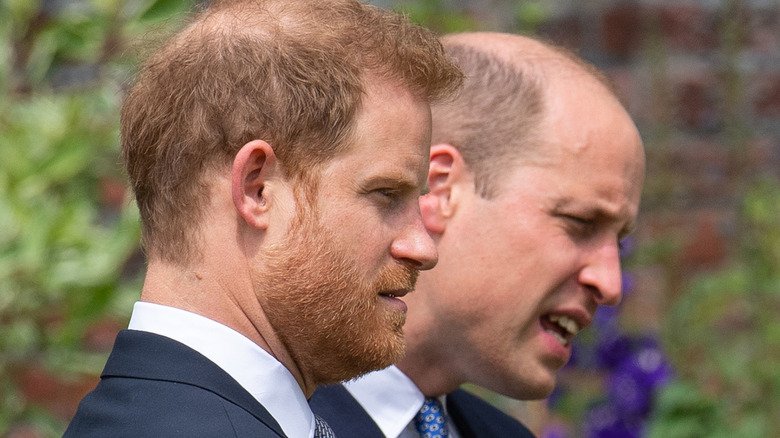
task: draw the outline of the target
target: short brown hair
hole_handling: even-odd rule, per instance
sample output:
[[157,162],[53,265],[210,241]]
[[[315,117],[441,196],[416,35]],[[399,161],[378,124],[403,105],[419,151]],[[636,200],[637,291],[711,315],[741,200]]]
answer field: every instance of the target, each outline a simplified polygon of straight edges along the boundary
[[[535,37],[517,35],[499,34],[505,42],[514,39],[516,46],[504,50],[468,40],[469,33],[449,35],[443,38],[445,50],[462,69],[466,78],[462,89],[456,98],[432,106],[433,126],[432,140],[434,144],[440,143],[451,144],[457,148],[475,179],[477,193],[486,198],[491,198],[497,194],[502,176],[544,145],[543,133],[537,128],[545,117],[546,75],[552,70],[564,70],[593,77],[611,91],[611,85],[601,72],[566,49]],[[536,46],[534,53],[523,53],[524,46]]]
[[228,165],[241,147],[255,138],[269,142],[287,176],[299,181],[348,145],[352,124],[360,105],[366,76],[393,81],[409,88],[417,96],[430,102],[449,95],[460,86],[461,71],[451,63],[433,34],[392,12],[351,0],[222,0],[195,15],[191,23],[169,41],[143,65],[123,106],[121,129],[123,159],[141,213],[144,245],[148,253],[172,262],[185,263],[197,255],[197,225],[203,218],[203,199],[209,199],[208,172]]
[[475,179],[476,189],[481,196],[489,198],[495,195],[501,171],[509,167],[505,160],[513,160],[534,141],[535,127],[543,116],[543,95],[538,76],[518,67],[518,64],[495,57],[475,46],[445,43],[446,50],[462,69],[466,77],[463,88],[455,100],[432,106],[433,127],[432,140],[434,144],[444,143],[453,145],[457,148]]

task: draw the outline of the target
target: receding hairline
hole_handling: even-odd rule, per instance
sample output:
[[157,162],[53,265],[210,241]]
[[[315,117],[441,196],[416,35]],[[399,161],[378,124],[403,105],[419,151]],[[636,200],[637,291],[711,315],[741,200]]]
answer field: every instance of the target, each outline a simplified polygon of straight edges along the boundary
[[[514,34],[487,32],[465,32],[446,35],[440,38],[445,49],[461,66],[467,77],[465,91],[453,105],[432,106],[434,117],[434,142],[452,144],[462,153],[468,169],[473,173],[478,193],[484,197],[492,197],[501,185],[500,181],[511,169],[528,164],[546,156],[545,134],[542,127],[549,120],[551,107],[560,95],[573,86],[587,88],[623,107],[608,79],[599,70],[570,51],[538,38]],[[522,84],[519,88],[498,86],[506,81]],[[478,139],[470,137],[481,130],[486,133]],[[494,90],[501,90],[495,99],[483,93],[494,94]],[[490,107],[479,106],[481,102],[491,102]],[[473,113],[472,108],[481,108],[480,113]],[[492,72],[508,72],[497,76]],[[504,117],[514,113],[515,117]],[[502,112],[494,112],[500,107]],[[482,123],[474,125],[475,120]]]
[[579,58],[577,54],[563,47],[537,37],[532,37],[523,35],[493,32],[463,32],[450,34],[441,37],[441,42],[445,47],[460,46],[488,55],[508,64],[512,65],[527,74],[533,75],[544,84],[549,84],[555,80],[580,79],[588,78],[594,80],[603,86],[610,95],[617,97],[613,86],[609,79],[594,66]]

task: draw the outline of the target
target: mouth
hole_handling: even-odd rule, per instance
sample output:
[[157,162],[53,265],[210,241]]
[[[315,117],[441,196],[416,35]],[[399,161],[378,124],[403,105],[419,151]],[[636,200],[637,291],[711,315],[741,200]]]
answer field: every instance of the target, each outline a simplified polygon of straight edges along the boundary
[[409,293],[411,291],[404,289],[396,289],[398,290],[385,291],[379,292],[379,295],[384,297],[391,298],[399,298],[403,297]]
[[571,341],[587,324],[582,321],[578,321],[570,316],[559,314],[549,314],[542,316],[541,321],[544,331],[552,335],[561,345],[565,347],[569,346]]
[[395,309],[396,311],[407,312],[407,305],[403,300],[398,299],[404,296],[411,291],[404,289],[399,289],[397,290],[383,291],[379,293],[380,301],[384,302],[391,309]]

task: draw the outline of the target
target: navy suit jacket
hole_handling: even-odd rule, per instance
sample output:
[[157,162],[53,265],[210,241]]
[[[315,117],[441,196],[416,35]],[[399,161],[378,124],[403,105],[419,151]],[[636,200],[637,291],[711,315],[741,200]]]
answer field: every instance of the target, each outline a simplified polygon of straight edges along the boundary
[[63,437],[94,438],[116,437],[139,438],[182,437],[234,437],[277,438],[285,436],[278,424],[261,404],[222,369],[199,353],[180,343],[166,337],[141,331],[123,330],[119,334],[97,387],[82,400],[75,416]]
[[[459,389],[447,395],[446,399],[447,411],[462,438],[533,438],[534,436],[524,425],[490,404],[466,391]],[[346,389],[343,385],[331,385],[318,388],[310,400],[311,409],[326,421],[333,430],[338,438],[386,438],[368,414]]]

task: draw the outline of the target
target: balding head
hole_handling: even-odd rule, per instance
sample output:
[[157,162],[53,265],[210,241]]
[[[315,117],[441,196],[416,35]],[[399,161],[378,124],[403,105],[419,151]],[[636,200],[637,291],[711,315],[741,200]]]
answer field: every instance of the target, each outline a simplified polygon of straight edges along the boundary
[[477,191],[483,196],[489,198],[495,195],[501,176],[509,169],[542,151],[544,134],[538,129],[546,115],[549,98],[564,84],[573,82],[598,88],[597,92],[615,98],[609,83],[602,73],[567,50],[529,37],[503,33],[472,32],[447,35],[441,39],[448,53],[462,69],[466,77],[464,88],[455,100],[433,106],[433,132],[432,139],[434,144],[451,144],[459,150],[469,168],[474,174]]
[[445,48],[466,73],[465,89],[455,101],[433,107],[434,140],[428,178],[430,193],[421,199],[421,210],[426,227],[436,241],[440,259],[436,268],[420,275],[416,293],[406,297],[410,310],[404,328],[408,341],[408,354],[399,366],[428,397],[448,393],[467,381],[517,399],[546,398],[555,386],[557,371],[570,359],[572,337],[592,322],[597,306],[618,304],[621,297],[621,277],[618,242],[633,228],[638,211],[644,172],[644,158],[640,135],[626,111],[591,67],[566,52],[523,36],[478,33],[451,35],[444,39]]

